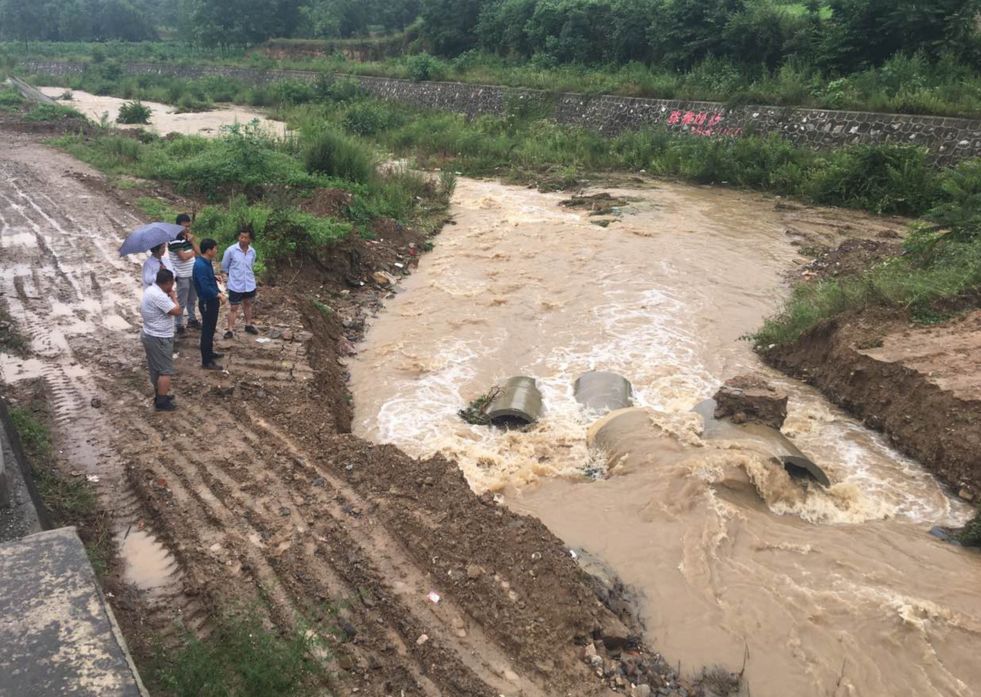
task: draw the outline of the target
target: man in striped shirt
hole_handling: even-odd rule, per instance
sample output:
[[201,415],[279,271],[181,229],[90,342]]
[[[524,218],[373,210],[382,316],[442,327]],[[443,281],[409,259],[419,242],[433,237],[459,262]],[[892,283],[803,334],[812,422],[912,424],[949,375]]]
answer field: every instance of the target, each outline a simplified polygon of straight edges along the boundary
[[[188,214],[182,213],[176,217],[176,223],[184,228],[183,232],[179,233],[177,238],[168,245],[170,259],[176,279],[176,293],[181,307],[186,309],[188,327],[199,328],[200,324],[195,315],[195,309],[197,297],[192,278],[195,258],[199,252],[198,244],[190,229],[192,221]],[[178,334],[185,333],[185,318],[183,313],[175,318],[175,328]]]

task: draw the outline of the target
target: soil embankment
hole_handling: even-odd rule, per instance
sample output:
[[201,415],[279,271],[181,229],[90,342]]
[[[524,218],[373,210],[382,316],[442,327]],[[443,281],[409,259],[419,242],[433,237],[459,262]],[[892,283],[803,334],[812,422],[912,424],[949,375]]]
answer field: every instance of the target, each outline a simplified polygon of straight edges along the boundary
[[853,315],[820,324],[789,345],[775,347],[763,352],[767,362],[818,387],[834,402],[860,417],[866,425],[884,432],[896,447],[923,463],[969,502],[977,500],[981,487],[981,311],[975,311],[955,321],[932,327],[912,327],[907,320],[866,314]]
[[117,546],[125,553],[119,570],[106,580],[130,643],[137,652],[149,650],[161,633],[174,635],[177,625],[206,629],[211,616],[232,604],[262,601],[270,619],[281,627],[302,623],[327,643],[333,693],[372,695],[598,695],[634,682],[656,689],[678,684],[661,657],[645,652],[624,624],[599,602],[590,582],[560,541],[540,523],[473,494],[457,467],[442,458],[415,460],[393,447],[378,447],[344,433],[351,419],[342,358],[363,327],[364,315],[386,292],[370,284],[370,273],[408,251],[409,238],[395,234],[377,242],[353,241],[278,285],[263,287],[257,311],[261,334],[221,341],[225,372],[202,371],[198,365],[195,333],[177,343],[176,413],[153,413],[139,344],[138,265],[115,254],[123,234],[141,221],[97,172],[40,144],[34,136],[0,130],[1,299],[30,345],[27,358],[0,353],[0,374],[6,391],[41,384],[52,409],[54,439],[64,474],[96,480],[102,504],[113,517]]

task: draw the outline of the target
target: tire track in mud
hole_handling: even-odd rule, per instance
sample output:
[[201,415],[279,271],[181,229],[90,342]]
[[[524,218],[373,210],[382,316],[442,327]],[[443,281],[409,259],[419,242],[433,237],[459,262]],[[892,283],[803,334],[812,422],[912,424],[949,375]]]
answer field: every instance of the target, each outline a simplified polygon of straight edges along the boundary
[[185,594],[176,558],[156,540],[152,530],[141,526],[139,499],[126,482],[124,461],[112,450],[112,435],[100,406],[107,400],[102,385],[107,372],[118,366],[123,344],[131,341],[138,328],[134,267],[116,255],[117,236],[140,220],[125,210],[109,211],[110,203],[95,195],[70,176],[70,168],[78,166],[71,159],[29,142],[13,142],[0,161],[0,248],[3,254],[0,291],[19,330],[29,341],[31,358],[0,356],[0,375],[6,383],[41,380],[51,409],[60,466],[67,476],[85,476],[94,486],[103,509],[111,515],[114,540],[125,565],[150,563],[157,570],[144,580],[137,574],[137,585],[148,600],[184,615],[193,610]]

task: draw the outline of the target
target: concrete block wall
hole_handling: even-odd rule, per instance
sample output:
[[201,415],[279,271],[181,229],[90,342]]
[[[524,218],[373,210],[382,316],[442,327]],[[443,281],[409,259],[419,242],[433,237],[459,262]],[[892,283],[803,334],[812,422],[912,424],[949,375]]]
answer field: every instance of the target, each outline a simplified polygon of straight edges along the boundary
[[[472,117],[483,114],[502,115],[522,101],[533,105],[562,124],[583,127],[609,135],[643,127],[660,126],[695,137],[718,138],[776,134],[798,145],[827,149],[859,144],[904,144],[925,147],[936,162],[946,164],[981,156],[981,120],[941,117],[751,105],[730,107],[722,103],[622,97],[611,95],[556,94],[535,90],[449,82],[423,82],[364,76],[351,76],[365,91],[377,97],[417,107],[451,111]],[[189,78],[215,76],[262,84],[287,79],[312,82],[320,75],[316,71],[264,70],[226,66],[133,63],[124,66],[125,73],[167,75]],[[82,74],[87,64],[50,61],[29,61],[20,66],[26,74],[66,76]]]

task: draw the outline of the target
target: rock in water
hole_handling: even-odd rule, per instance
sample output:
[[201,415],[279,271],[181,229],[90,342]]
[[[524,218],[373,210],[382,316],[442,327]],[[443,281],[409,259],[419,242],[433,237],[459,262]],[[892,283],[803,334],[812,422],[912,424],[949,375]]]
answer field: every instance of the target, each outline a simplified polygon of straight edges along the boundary
[[727,380],[715,395],[716,405],[714,416],[719,419],[727,418],[735,424],[750,423],[760,423],[779,430],[787,415],[788,395],[775,389],[760,377],[749,375],[740,375]]

